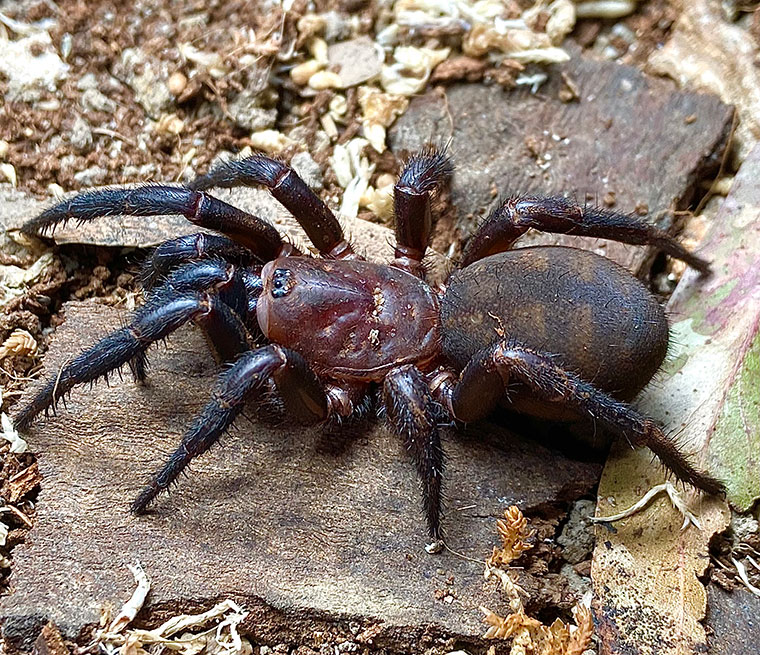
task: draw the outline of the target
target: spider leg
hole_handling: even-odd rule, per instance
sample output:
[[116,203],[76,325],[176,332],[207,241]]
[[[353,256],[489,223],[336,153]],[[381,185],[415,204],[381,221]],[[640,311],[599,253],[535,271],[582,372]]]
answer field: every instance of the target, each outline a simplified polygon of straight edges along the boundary
[[[255,269],[246,269],[220,259],[216,258],[188,261],[174,269],[161,286],[146,292],[147,298],[175,296],[190,292],[215,292],[218,301],[232,311],[221,310],[194,318],[195,322],[202,330],[217,361],[229,361],[247,348],[248,340],[254,341],[262,336],[256,321],[246,320],[255,314],[257,301],[262,288],[262,281]],[[144,350],[140,350],[128,363],[136,380],[143,383],[147,377],[147,358]]]
[[239,266],[250,266],[257,259],[252,252],[224,236],[204,233],[197,233],[184,236],[164,242],[155,248],[143,263],[140,272],[140,278],[143,288],[148,290],[158,285],[160,281],[174,269],[186,262],[214,258],[219,258]]
[[344,238],[343,231],[337,219],[327,206],[289,166],[274,159],[261,155],[254,155],[238,161],[232,160],[219,164],[208,173],[197,178],[189,184],[190,188],[199,191],[203,191],[213,187],[257,186],[261,185],[267,187],[272,194],[296,219],[302,227],[311,241],[323,256],[338,259],[357,258],[350,243]]
[[164,280],[161,286],[146,292],[147,299],[157,295],[165,295],[169,291],[176,295],[188,292],[215,291],[222,302],[243,320],[248,319],[255,315],[257,301],[263,288],[263,284],[260,275],[261,267],[244,268],[218,258],[211,258],[194,261],[188,261],[174,269]]
[[452,164],[444,152],[431,147],[409,157],[394,188],[394,210],[396,226],[396,242],[394,266],[423,277],[422,259],[429,244],[432,227],[431,206],[431,196],[452,172]]
[[427,521],[430,536],[435,540],[439,540],[441,536],[440,522],[441,508],[441,484],[444,465],[444,455],[440,440],[436,416],[437,405],[421,372],[411,364],[394,369],[386,376],[383,388],[383,400],[388,418],[395,432],[402,437],[404,445],[414,461],[422,486],[423,498],[423,506]]
[[183,437],[180,445],[133,502],[131,510],[136,513],[142,513],[159,493],[169,487],[192,459],[206,452],[227,430],[242,411],[248,401],[257,400],[268,390],[268,381],[273,380],[289,415],[301,423],[312,424],[325,420],[331,411],[328,397],[321,383],[302,357],[293,351],[272,344],[243,354],[219,376],[210,400]]
[[573,373],[562,368],[548,355],[511,342],[501,342],[482,350],[473,357],[463,371],[458,382],[440,387],[444,400],[455,418],[468,422],[485,417],[503,396],[510,381],[516,381],[525,386],[533,397],[552,403],[558,403],[596,421],[616,435],[626,438],[631,444],[648,447],[677,478],[710,494],[725,494],[725,486],[721,481],[695,467],[678,447],[654,421],[641,415],[629,405],[615,399]]
[[204,193],[183,187],[156,185],[147,185],[128,189],[103,189],[81,193],[46,210],[20,228],[27,234],[40,234],[72,219],[85,222],[104,216],[124,215],[139,216],[152,216],[169,214],[182,215],[196,225],[223,233],[249,250],[262,261],[269,261],[284,253],[289,254],[294,251],[292,246],[284,242],[275,228],[266,221]]
[[653,245],[672,257],[682,260],[701,273],[707,273],[710,269],[708,262],[690,252],[664,231],[635,216],[598,207],[583,205],[562,196],[545,197],[515,196],[507,200],[499,207],[493,211],[468,242],[463,254],[461,265],[466,266],[487,256],[509,250],[515,241],[530,228],[546,232],[603,238],[635,245]]
[[175,295],[169,290],[162,294],[157,294],[147,303],[138,309],[129,325],[110,334],[65,365],[14,418],[15,425],[21,429],[28,427],[37,415],[51,406],[76,385],[93,381],[130,362],[137,375],[144,374],[145,364],[144,352],[150,344],[164,338],[183,324],[194,319],[201,320],[206,332],[212,339],[219,352],[225,357],[248,349],[247,335],[240,319],[216,296],[204,293],[194,293]]

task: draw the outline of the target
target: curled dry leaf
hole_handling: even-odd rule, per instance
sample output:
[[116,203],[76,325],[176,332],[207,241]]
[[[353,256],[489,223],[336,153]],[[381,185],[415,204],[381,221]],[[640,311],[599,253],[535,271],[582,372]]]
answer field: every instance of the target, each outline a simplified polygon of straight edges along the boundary
[[447,58],[450,52],[449,48],[434,49],[430,48],[420,48],[409,46],[399,46],[394,49],[393,55],[394,63],[382,67],[380,80],[383,87],[389,93],[406,96],[415,95],[423,90],[432,72],[433,68]]
[[534,32],[528,29],[508,29],[503,32],[498,32],[490,25],[476,25],[469,32],[463,42],[462,49],[465,55],[476,57],[482,56],[493,50],[498,50],[509,55],[521,51],[552,47],[552,43],[548,35],[544,33]]
[[134,619],[144,604],[147,594],[150,589],[150,581],[144,571],[140,563],[137,562],[133,565],[128,565],[129,570],[131,571],[135,579],[137,586],[129,600],[124,605],[108,627],[108,632],[115,633],[122,632]]
[[316,90],[334,89],[342,87],[340,76],[336,73],[326,70],[320,70],[311,75],[308,80],[308,86]]
[[28,286],[39,280],[51,265],[53,264],[54,258],[52,251],[47,251],[30,267],[25,269],[14,265],[0,265],[0,303],[5,303],[24,294]]
[[266,129],[253,132],[250,137],[250,143],[252,148],[270,154],[277,154],[287,147],[297,144],[296,142],[283,133],[276,130]]
[[15,167],[10,163],[5,162],[0,164],[0,173],[13,187],[17,186],[18,179]]
[[503,618],[484,607],[480,607],[484,614],[484,622],[490,625],[483,637],[489,639],[513,639],[510,655],[521,653],[539,653],[543,655],[580,655],[590,647],[594,627],[591,611],[583,605],[577,605],[572,609],[576,626],[571,626],[556,618],[550,627],[520,611]]
[[34,356],[37,352],[38,344],[34,337],[27,331],[23,329],[16,328],[0,347],[0,360],[10,356]]
[[486,563],[485,578],[495,577],[500,581],[503,589],[509,598],[509,605],[512,613],[504,618],[484,606],[480,608],[489,627],[483,637],[489,639],[511,639],[510,655],[540,654],[545,655],[579,655],[588,648],[593,632],[593,622],[590,610],[586,606],[578,605],[572,610],[577,626],[569,626],[557,618],[549,627],[526,614],[521,597],[527,594],[518,586],[507,567],[509,563],[533,546],[527,542],[534,534],[522,512],[515,506],[511,506],[497,523],[497,530],[502,540],[502,549],[496,549]]
[[387,128],[391,126],[398,116],[402,115],[408,106],[410,100],[402,95],[384,93],[377,89],[363,85],[358,91],[358,101],[362,111],[362,124],[365,137],[377,152],[383,153],[386,148],[385,140]]
[[[172,617],[153,630],[132,629],[104,630],[97,635],[96,641],[109,653],[118,647],[122,653],[138,655],[146,651],[142,647],[159,646],[170,652],[178,653],[182,655],[196,655],[201,652],[214,653],[224,653],[228,655],[249,655],[252,651],[250,643],[239,635],[238,627],[249,613],[232,600],[225,600],[206,612],[189,615],[183,614]],[[135,594],[141,593],[144,584],[139,582]],[[110,625],[115,625],[119,617]]]
[[492,566],[508,566],[524,552],[533,547],[530,540],[536,532],[529,528],[527,520],[517,506],[511,506],[504,512],[504,518],[497,521],[497,530],[502,542],[501,548],[495,548],[487,563]]
[[0,425],[2,429],[0,432],[0,438],[4,439],[10,443],[10,453],[21,454],[27,452],[28,448],[28,445],[24,439],[20,437],[13,424],[10,418],[7,414],[3,413],[0,416]]
[[290,72],[290,76],[293,82],[301,86],[308,84],[311,77],[324,68],[325,64],[315,59],[310,59],[293,67]]
[[570,33],[575,25],[576,19],[576,10],[575,6],[571,0],[556,0],[548,7],[549,17],[546,26],[546,32],[551,43],[556,46],[561,44],[566,36]]

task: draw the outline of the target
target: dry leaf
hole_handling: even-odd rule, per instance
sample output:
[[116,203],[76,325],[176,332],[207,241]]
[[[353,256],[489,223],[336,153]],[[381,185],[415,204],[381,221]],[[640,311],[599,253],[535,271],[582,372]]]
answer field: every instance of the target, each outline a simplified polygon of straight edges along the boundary
[[15,329],[0,347],[0,360],[12,355],[19,356],[35,356],[38,346],[37,342],[34,338],[28,331],[21,329]]
[[[638,404],[645,413],[668,421],[669,429],[700,465],[727,482],[729,501],[740,510],[749,508],[760,494],[760,405],[758,398],[760,371],[760,281],[756,262],[760,256],[760,192],[756,182],[760,173],[760,147],[756,147],[742,166],[699,251],[713,263],[713,274],[704,280],[687,270],[669,304],[669,314],[677,319],[673,326],[673,349],[658,383],[645,393]],[[688,495],[704,530],[681,530],[681,514],[662,499],[644,512],[616,524],[617,533],[599,532],[603,536],[595,551],[592,573],[597,598],[595,608],[599,632],[607,652],[679,654],[706,649],[704,629],[700,623],[706,608],[706,593],[698,578],[708,564],[708,546],[711,536],[728,525],[729,513],[724,500]],[[606,515],[630,504],[665,476],[652,465],[650,453],[621,448],[609,461],[600,484],[598,514]]]
[[9,478],[3,486],[3,494],[9,503],[16,503],[33,490],[40,484],[42,478],[36,462]]
[[530,549],[532,545],[529,541],[534,534],[533,530],[528,527],[527,520],[517,506],[511,506],[504,512],[504,518],[497,521],[497,531],[502,540],[502,547],[494,550],[488,561],[489,566],[499,566],[506,567],[524,552]]
[[527,542],[535,532],[528,527],[527,520],[517,506],[511,506],[497,523],[497,530],[502,540],[502,549],[496,549],[486,563],[485,576],[498,578],[509,599],[509,605],[512,611],[508,616],[502,617],[485,607],[480,608],[484,615],[484,622],[490,626],[483,637],[489,639],[511,639],[510,655],[580,655],[589,645],[593,631],[593,622],[589,608],[578,605],[572,610],[577,626],[573,629],[556,618],[550,627],[526,614],[521,597],[526,595],[524,590],[518,586],[507,567],[511,561],[533,546]]

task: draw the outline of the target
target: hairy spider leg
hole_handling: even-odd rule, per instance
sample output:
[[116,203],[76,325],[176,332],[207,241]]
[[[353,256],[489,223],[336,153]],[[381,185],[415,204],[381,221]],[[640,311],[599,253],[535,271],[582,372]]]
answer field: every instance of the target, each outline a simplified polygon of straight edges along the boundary
[[[261,267],[240,267],[218,258],[188,262],[173,271],[158,292],[166,297],[191,292],[210,292],[231,311],[221,314],[201,315],[193,321],[201,327],[217,360],[221,362],[230,361],[257,341],[264,339],[255,318],[257,301],[263,289],[263,285],[260,275]],[[149,299],[155,292],[149,292]],[[216,333],[221,327],[223,332]]]
[[263,263],[249,250],[225,236],[205,233],[195,233],[169,240],[162,243],[154,249],[142,264],[139,276],[143,289],[149,290],[155,287],[174,269],[187,262],[214,258],[218,258],[242,267],[250,266],[256,262]]
[[426,517],[430,536],[437,541],[441,538],[441,485],[444,466],[444,455],[439,436],[437,416],[439,407],[429,389],[425,377],[413,364],[392,369],[385,379],[383,387],[383,399],[387,417],[393,429],[402,439],[405,447],[414,461],[422,485],[423,499],[423,507]]
[[[146,297],[149,301],[155,296],[166,298],[174,297],[190,292],[210,291],[216,294],[220,301],[232,311],[197,317],[194,321],[202,330],[217,361],[229,361],[253,343],[263,337],[255,320],[250,321],[256,310],[256,303],[262,288],[260,273],[261,267],[239,267],[218,257],[195,261],[191,260],[177,266],[159,287],[146,290]],[[144,348],[128,363],[137,382],[144,382],[147,377],[147,356]]]
[[206,293],[183,293],[178,295],[169,288],[160,293],[154,294],[147,303],[138,309],[129,325],[108,335],[62,368],[13,419],[18,429],[26,429],[40,412],[46,410],[78,384],[94,381],[132,361],[135,376],[144,375],[144,351],[154,342],[162,339],[190,320],[198,319],[219,353],[226,358],[249,349],[247,334],[241,321],[219,297]]
[[548,355],[510,341],[498,343],[483,349],[472,358],[463,371],[458,382],[440,387],[445,402],[456,419],[467,422],[483,418],[491,412],[500,398],[504,397],[510,380],[520,382],[529,389],[531,396],[569,408],[599,423],[614,434],[627,439],[631,444],[648,447],[677,478],[710,494],[726,494],[723,482],[696,468],[655,422],[642,416],[627,404],[611,397],[577,375],[562,368]]
[[155,185],[147,185],[128,189],[103,189],[82,193],[59,203],[24,224],[21,231],[28,234],[40,234],[72,219],[85,222],[104,216],[124,215],[137,216],[152,216],[168,214],[182,215],[196,225],[225,234],[236,242],[247,248],[262,261],[268,261],[282,255],[294,253],[293,247],[283,241],[276,229],[266,221],[226,203],[205,193],[182,187]]
[[321,255],[329,258],[340,259],[357,258],[352,246],[345,238],[340,224],[330,209],[308,186],[291,167],[274,159],[261,155],[254,155],[241,160],[231,160],[219,164],[206,174],[197,178],[188,185],[191,189],[202,191],[214,187],[231,188],[237,186],[265,186],[271,193],[297,220]]
[[394,207],[396,240],[395,259],[392,265],[424,278],[422,262],[429,243],[432,229],[431,204],[431,197],[451,174],[453,167],[445,152],[431,147],[411,156],[406,163],[394,188]]
[[136,513],[142,513],[159,493],[171,485],[192,459],[206,452],[228,429],[243,410],[247,402],[258,400],[268,391],[268,382],[273,381],[289,415],[302,424],[312,424],[324,421],[330,414],[330,403],[322,384],[303,358],[297,352],[272,344],[243,354],[219,376],[210,400],[183,437],[181,444],[133,502],[131,510]]
[[708,262],[690,252],[667,233],[634,215],[581,204],[562,196],[542,197],[516,196],[508,199],[492,212],[471,238],[465,247],[461,263],[463,267],[490,255],[509,250],[515,241],[530,228],[545,232],[602,238],[635,245],[653,245],[672,257],[683,261],[701,273],[707,273],[711,270]]

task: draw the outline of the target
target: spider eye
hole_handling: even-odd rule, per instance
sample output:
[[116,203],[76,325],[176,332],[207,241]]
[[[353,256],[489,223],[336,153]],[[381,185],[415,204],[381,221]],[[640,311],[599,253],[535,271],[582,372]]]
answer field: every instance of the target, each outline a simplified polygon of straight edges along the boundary
[[271,296],[274,298],[281,298],[288,294],[295,284],[295,281],[290,270],[286,269],[277,269],[272,273],[271,284]]

